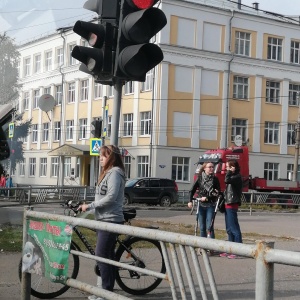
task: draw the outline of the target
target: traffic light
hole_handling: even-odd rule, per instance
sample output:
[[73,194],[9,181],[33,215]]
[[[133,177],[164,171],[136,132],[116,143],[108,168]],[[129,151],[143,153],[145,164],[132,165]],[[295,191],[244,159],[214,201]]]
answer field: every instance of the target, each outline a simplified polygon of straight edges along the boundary
[[70,55],[82,63],[79,70],[94,76],[97,81],[105,84],[109,83],[113,75],[114,55],[117,32],[115,24],[117,19],[119,8],[117,0],[88,0],[83,7],[99,14],[100,24],[96,24],[91,22],[77,21],[73,27],[73,31],[88,41],[88,42],[91,47],[75,46]]
[[159,46],[151,43],[149,43],[151,38],[157,34],[167,23],[166,17],[162,10],[153,7],[159,0],[121,0],[119,24],[116,52],[116,57],[114,71],[114,76],[117,78],[129,81],[145,81],[146,73],[153,68],[163,60],[163,53]]
[[5,133],[2,128],[1,126],[0,128],[0,161],[4,160],[8,158],[9,158],[10,154],[10,149]]
[[102,134],[102,120],[95,120],[91,122],[91,125],[95,128],[91,130],[91,132],[95,138],[101,138]]

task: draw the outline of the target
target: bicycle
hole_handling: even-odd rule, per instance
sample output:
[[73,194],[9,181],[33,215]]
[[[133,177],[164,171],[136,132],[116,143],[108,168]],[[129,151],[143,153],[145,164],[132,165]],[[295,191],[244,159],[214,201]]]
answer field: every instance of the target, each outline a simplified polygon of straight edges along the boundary
[[[158,241],[154,240],[130,236],[121,237],[117,236],[115,260],[130,265],[142,268],[146,268],[161,273],[165,273],[166,269],[162,253],[161,247]],[[116,281],[121,289],[126,292],[133,295],[143,295],[152,291],[161,283],[162,279],[123,268],[117,268]],[[49,299],[57,297],[66,292],[71,287],[58,283],[54,283],[44,277],[32,273],[31,278],[31,295],[43,299]],[[70,253],[69,258],[69,264],[68,277],[76,279],[79,271],[80,261],[77,255]],[[81,202],[69,200],[63,206],[67,207],[64,211],[65,215],[77,217],[78,212],[77,210]],[[95,255],[94,249],[77,226],[73,226],[73,230],[90,254]],[[133,208],[128,208],[123,210],[124,217],[126,224],[130,225],[132,220],[136,215],[136,210]],[[70,249],[83,252],[77,243],[72,238]],[[19,264],[19,275],[20,281],[22,276],[22,258]],[[101,275],[96,264],[95,271],[96,275]],[[94,231],[93,229],[88,229]]]

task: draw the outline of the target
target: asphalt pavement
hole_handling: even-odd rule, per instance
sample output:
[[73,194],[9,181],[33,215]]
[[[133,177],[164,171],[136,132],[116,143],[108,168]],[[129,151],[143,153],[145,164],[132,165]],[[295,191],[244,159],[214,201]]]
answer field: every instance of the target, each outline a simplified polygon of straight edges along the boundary
[[[278,213],[270,212],[255,212],[250,216],[248,211],[239,212],[239,219],[242,233],[247,233],[255,235],[259,234],[264,240],[275,240],[275,248],[298,252],[300,248],[300,234],[299,230],[300,220],[300,212],[291,213],[282,211]],[[232,260],[215,256],[211,256],[210,261],[214,274],[220,299],[228,300],[243,299],[255,299],[255,260],[248,258],[243,258]],[[17,274],[17,268],[20,257],[20,253],[8,253],[0,252],[0,263],[2,270],[0,273],[0,300],[10,299],[15,300],[20,299],[20,286]],[[299,283],[300,275],[300,268],[283,265],[276,265],[274,274],[274,299],[300,299],[300,287]],[[140,207],[137,211],[137,218],[165,222],[172,224],[189,224],[194,225],[195,221],[195,216],[190,214],[188,209],[184,207],[180,208],[171,208],[164,210],[160,208]],[[122,294],[133,299],[158,299],[167,300],[172,299],[170,289],[167,282],[162,282],[160,286],[148,295],[142,296],[132,296],[125,293],[116,286],[116,293]],[[91,284],[94,284],[96,280],[93,272],[94,262],[85,259],[81,261],[80,270],[78,279]],[[88,294],[72,289],[57,299],[87,299]],[[225,229],[224,218],[223,214],[218,214],[216,219],[215,226],[218,229]],[[36,210],[48,210],[46,209],[54,210],[55,206],[37,205]],[[209,287],[207,284],[208,295],[208,299],[212,299]],[[202,272],[206,283],[208,282],[205,272]],[[254,240],[245,240],[246,243],[254,243]],[[203,264],[202,258],[200,255],[198,260]],[[4,207],[5,203],[2,200],[0,206]],[[15,210],[21,211],[21,208],[16,207]]]

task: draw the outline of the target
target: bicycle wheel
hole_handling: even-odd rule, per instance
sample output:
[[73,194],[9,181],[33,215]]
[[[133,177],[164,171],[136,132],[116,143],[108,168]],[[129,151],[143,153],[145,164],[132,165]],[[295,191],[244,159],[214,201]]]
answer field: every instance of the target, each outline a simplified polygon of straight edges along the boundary
[[[35,274],[31,274],[31,295],[38,298],[43,299],[51,299],[59,296],[66,292],[70,287],[64,284],[51,282],[48,278]],[[72,278],[74,279],[77,277],[79,269],[79,257],[76,255],[70,254],[69,259],[68,278]],[[22,277],[22,258],[19,264],[19,276],[20,282]],[[71,250],[76,250],[80,251],[72,241],[71,246]]]
[[[120,245],[116,253],[116,260],[120,262],[158,272],[165,273],[166,270],[160,245],[158,241],[143,239],[135,237],[134,237],[123,243],[129,250],[128,252],[120,243]],[[119,268],[116,275],[116,280],[121,289],[130,294],[135,295],[143,295],[152,291],[161,283],[162,279],[122,268]],[[134,259],[133,254],[139,259]]]

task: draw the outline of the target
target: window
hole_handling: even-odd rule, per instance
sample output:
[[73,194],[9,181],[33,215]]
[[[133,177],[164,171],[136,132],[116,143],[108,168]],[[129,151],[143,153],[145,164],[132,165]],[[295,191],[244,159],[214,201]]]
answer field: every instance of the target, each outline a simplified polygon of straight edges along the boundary
[[46,177],[47,175],[47,158],[40,158],[40,177]]
[[250,40],[251,36],[250,33],[249,33],[237,31],[235,33],[235,54],[247,56],[250,56]]
[[107,129],[106,136],[106,137],[110,137],[111,135],[112,121],[112,116],[108,116],[107,119],[107,126],[106,131]]
[[124,87],[125,91],[125,94],[133,94],[134,92],[134,82],[132,81],[129,81],[128,83],[127,81]]
[[49,123],[44,123],[43,126],[43,128],[42,141],[45,142],[49,141]]
[[138,156],[137,159],[138,163],[137,166],[138,168],[137,177],[148,177],[149,171],[149,157],[147,156]]
[[295,145],[295,126],[296,128],[295,124],[288,124],[287,129],[287,145]]
[[151,131],[151,112],[149,111],[147,112],[141,112],[141,127],[140,134],[143,135],[150,135]]
[[68,84],[68,103],[74,103],[75,101],[75,82],[72,82]]
[[36,173],[36,158],[29,158],[29,175],[30,177],[34,177]]
[[[292,176],[294,172],[294,164],[287,164],[287,179],[288,179],[292,180]],[[296,180],[299,181],[300,181],[300,165],[298,165],[297,176]]]
[[33,106],[33,110],[34,109],[38,108],[38,106],[40,95],[40,91],[38,90],[34,90]]
[[64,57],[63,52],[63,48],[57,48],[56,53],[56,62],[58,66],[62,66],[63,65]]
[[25,58],[24,61],[24,76],[29,76],[30,74],[30,69],[31,59],[29,58]]
[[61,136],[61,126],[59,120],[58,122],[54,122],[54,141],[59,141]]
[[248,99],[248,78],[246,77],[234,76],[233,91],[233,98],[238,99]]
[[123,161],[124,161],[125,173],[126,178],[130,178],[131,172],[131,157],[129,156],[124,156]]
[[124,129],[123,136],[132,136],[133,134],[133,114],[124,114],[123,117],[124,123],[124,127],[123,125]]
[[74,120],[67,120],[66,123],[66,140],[71,140],[73,139],[74,127]]
[[76,163],[75,177],[79,177],[80,175],[80,158],[78,157],[77,156]]
[[65,157],[64,162],[64,176],[66,177],[70,177],[71,175],[71,157]]
[[280,103],[280,83],[278,82],[271,81],[267,81],[266,84],[266,102],[273,103]]
[[32,127],[32,141],[33,143],[37,143],[38,139],[38,126],[37,124],[33,124]]
[[264,178],[268,180],[277,180],[278,178],[279,163],[275,163],[265,162],[264,165]]
[[44,88],[44,94],[50,94],[51,96],[51,87],[48,87]]
[[87,101],[88,99],[88,86],[89,82],[88,80],[85,80],[81,81],[81,101]]
[[98,83],[95,83],[94,88],[94,97],[95,99],[98,98],[102,97],[102,86],[103,88],[102,84]]
[[247,120],[245,119],[237,119],[233,118],[232,121],[231,137],[231,141],[234,141],[235,137],[238,135],[242,136],[242,141],[244,141],[244,143],[247,139]]
[[51,171],[50,176],[53,177],[58,177],[59,167],[59,158],[57,157],[52,157],[51,160]]
[[289,105],[294,106],[299,106],[300,89],[300,85],[298,84],[289,84]]
[[172,179],[178,181],[189,181],[189,164],[190,158],[186,157],[172,157]]
[[25,170],[26,160],[24,157],[24,160],[19,162],[19,175],[21,176],[25,176]]
[[114,97],[114,87],[112,86],[107,86],[108,91],[107,89],[108,97]]
[[41,72],[41,55],[39,54],[37,55],[35,55],[34,58],[34,73],[38,73]]
[[24,92],[24,110],[28,110],[29,108],[29,104],[30,100],[29,96],[29,92]]
[[87,118],[82,118],[84,119],[79,119],[79,139],[86,139],[87,137]]
[[264,143],[269,144],[279,144],[279,123],[275,122],[265,122],[264,137]]
[[278,38],[268,37],[268,48],[267,59],[271,60],[282,61],[282,44],[283,40]]
[[71,56],[72,50],[74,49],[75,45],[76,44],[71,44],[73,45],[69,45],[69,65],[75,65],[77,61],[76,60],[76,59]]
[[290,58],[290,62],[292,63],[299,64],[300,62],[300,42],[292,41],[291,40],[291,45]]
[[52,68],[52,51],[47,51],[45,54],[45,71],[50,71]]
[[62,85],[58,85],[56,86],[55,87],[55,99],[56,105],[61,105],[62,101]]
[[148,91],[152,90],[153,78],[153,69],[151,70],[146,74],[146,78],[145,82],[142,83],[142,91]]

